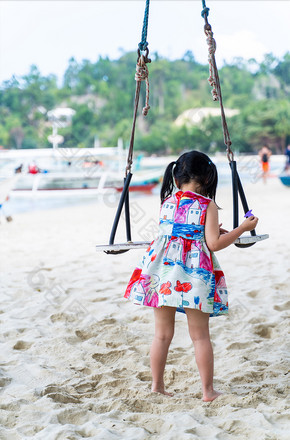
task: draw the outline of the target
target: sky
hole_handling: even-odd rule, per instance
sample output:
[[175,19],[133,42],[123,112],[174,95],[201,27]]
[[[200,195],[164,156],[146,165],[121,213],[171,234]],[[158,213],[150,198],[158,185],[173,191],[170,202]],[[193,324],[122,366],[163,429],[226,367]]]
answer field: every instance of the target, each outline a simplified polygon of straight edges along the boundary
[[[37,65],[42,75],[57,74],[60,83],[71,56],[80,62],[85,59],[95,62],[101,56],[109,56],[112,60],[117,58],[124,52],[136,50],[140,41],[145,5],[145,0],[90,0],[61,1],[57,0],[7,1],[0,0],[0,82],[10,79],[13,75],[20,76],[27,74],[32,63]],[[209,18],[217,44],[216,58],[218,66],[232,61],[234,57],[253,58],[261,62],[264,54],[272,52],[276,57],[282,57],[289,49],[290,1],[250,0],[206,0],[207,5],[210,9]],[[203,30],[204,23],[201,16],[202,4],[201,0],[151,0],[149,18],[148,39],[150,51],[172,59],[181,58],[186,51],[191,50],[197,61],[203,63],[207,63],[207,47]]]

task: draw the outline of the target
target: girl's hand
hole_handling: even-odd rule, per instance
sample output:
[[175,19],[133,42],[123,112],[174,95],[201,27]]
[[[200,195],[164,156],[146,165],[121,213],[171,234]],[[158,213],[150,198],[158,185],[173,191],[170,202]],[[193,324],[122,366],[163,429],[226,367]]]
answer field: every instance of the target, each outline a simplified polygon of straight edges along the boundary
[[220,235],[228,233],[229,231],[222,228],[221,229],[222,224],[223,223],[219,224],[219,227]]
[[206,243],[210,251],[215,252],[225,248],[232,244],[239,237],[246,231],[250,231],[256,227],[259,218],[252,216],[248,218],[239,226],[235,228],[229,232],[221,228],[221,224],[219,224],[218,217],[218,211],[217,207],[213,201],[211,201],[208,206],[206,215],[205,228],[205,235]]
[[256,226],[258,222],[258,218],[254,216],[250,216],[252,217],[249,217],[245,220],[244,221],[241,225],[244,231],[252,231]]

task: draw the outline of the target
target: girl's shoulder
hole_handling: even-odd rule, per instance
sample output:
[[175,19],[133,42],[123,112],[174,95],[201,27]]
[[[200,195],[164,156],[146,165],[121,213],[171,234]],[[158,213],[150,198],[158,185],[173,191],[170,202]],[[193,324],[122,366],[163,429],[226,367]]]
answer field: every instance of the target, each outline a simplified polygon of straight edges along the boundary
[[186,191],[182,193],[181,198],[189,198],[195,200],[197,200],[203,204],[208,205],[212,200],[213,199],[204,196],[198,193],[190,191]]
[[174,209],[180,207],[185,206],[189,207],[193,205],[199,209],[206,210],[212,199],[191,191],[187,191],[183,192],[182,191],[178,191],[166,198],[161,205],[161,209]]
[[[164,204],[171,203],[176,204],[180,198],[178,194],[177,196],[178,193],[175,193],[171,195],[164,200],[161,206],[166,205]],[[179,192],[181,192],[180,190]]]

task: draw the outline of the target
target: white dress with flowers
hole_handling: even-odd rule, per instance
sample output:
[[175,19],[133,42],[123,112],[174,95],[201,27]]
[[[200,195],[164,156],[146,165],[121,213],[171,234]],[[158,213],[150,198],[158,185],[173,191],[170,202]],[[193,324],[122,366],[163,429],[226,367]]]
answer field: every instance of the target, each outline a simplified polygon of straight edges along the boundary
[[171,306],[181,312],[185,312],[184,308],[197,309],[212,316],[218,316],[228,313],[228,294],[224,275],[214,254],[208,248],[206,244],[204,230],[206,211],[211,199],[190,191],[179,191],[162,202],[160,213],[159,232],[157,237],[150,245],[138,266],[133,273],[124,296],[136,304],[153,307]]

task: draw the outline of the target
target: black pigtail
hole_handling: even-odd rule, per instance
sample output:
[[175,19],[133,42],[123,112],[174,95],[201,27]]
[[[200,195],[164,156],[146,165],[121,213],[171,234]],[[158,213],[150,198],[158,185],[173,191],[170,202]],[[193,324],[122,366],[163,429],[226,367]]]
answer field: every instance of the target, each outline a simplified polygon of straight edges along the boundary
[[171,195],[173,191],[174,187],[173,172],[173,168],[175,164],[176,166],[176,162],[172,161],[167,167],[164,174],[161,190],[161,203],[163,203],[165,199]]

